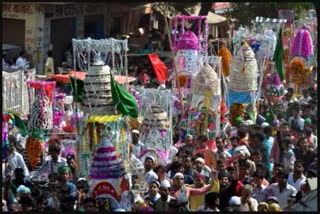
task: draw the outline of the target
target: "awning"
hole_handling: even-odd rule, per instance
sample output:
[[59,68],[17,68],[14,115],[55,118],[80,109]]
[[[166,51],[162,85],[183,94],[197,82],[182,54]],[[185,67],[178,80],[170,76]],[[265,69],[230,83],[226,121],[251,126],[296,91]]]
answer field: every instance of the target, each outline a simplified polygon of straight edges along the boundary
[[216,2],[218,3],[213,3],[212,9],[217,10],[221,10],[226,9],[231,7],[231,2]]
[[[211,12],[209,12],[207,16],[208,25],[209,24],[216,24],[224,22],[227,20],[224,16],[221,16]],[[194,13],[191,15],[198,15],[201,9],[201,4],[198,4],[195,8]]]

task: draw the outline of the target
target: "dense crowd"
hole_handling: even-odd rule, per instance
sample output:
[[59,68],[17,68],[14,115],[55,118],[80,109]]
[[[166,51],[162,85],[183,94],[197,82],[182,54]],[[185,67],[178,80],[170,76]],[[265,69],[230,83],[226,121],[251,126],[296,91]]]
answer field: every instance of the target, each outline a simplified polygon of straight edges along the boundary
[[[290,87],[282,100],[272,105],[265,99],[260,99],[258,116],[256,121],[249,120],[247,116],[235,127],[225,129],[215,140],[215,150],[208,143],[208,138],[203,135],[198,136],[186,135],[182,137],[175,137],[172,159],[165,166],[157,163],[155,157],[149,156],[144,159],[144,181],[147,186],[147,191],[135,191],[136,175],[131,176],[132,190],[135,194],[130,211],[260,211],[260,212],[289,210],[314,188],[308,179],[317,176],[317,92],[315,88],[304,89],[302,97],[298,99],[294,97],[293,91]],[[52,139],[56,143],[50,144],[47,152],[48,156],[44,157],[40,166],[33,168],[28,164],[25,148],[25,139],[19,134],[9,135],[9,155],[7,163],[3,165],[2,211],[84,211],[88,212],[109,210],[116,211],[125,211],[124,207],[113,207],[106,198],[93,198],[90,192],[91,188],[87,179],[77,177],[76,157],[70,154],[65,158],[61,156],[61,147],[59,138]],[[132,130],[132,141],[130,145],[131,159],[139,160],[145,144],[139,140],[140,135],[139,130]],[[46,182],[39,182],[35,180],[45,172],[50,172]]]

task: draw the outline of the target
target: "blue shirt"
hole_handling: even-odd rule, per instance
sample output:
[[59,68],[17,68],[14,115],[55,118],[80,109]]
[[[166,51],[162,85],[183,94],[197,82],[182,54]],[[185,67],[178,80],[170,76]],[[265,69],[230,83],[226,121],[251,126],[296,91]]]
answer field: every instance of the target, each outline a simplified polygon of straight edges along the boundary
[[268,137],[264,140],[262,144],[264,149],[263,156],[264,154],[264,159],[266,162],[268,169],[271,170],[272,168],[272,164],[270,162],[269,155],[270,157],[271,150],[273,146],[274,140],[274,138],[270,136],[271,137]]

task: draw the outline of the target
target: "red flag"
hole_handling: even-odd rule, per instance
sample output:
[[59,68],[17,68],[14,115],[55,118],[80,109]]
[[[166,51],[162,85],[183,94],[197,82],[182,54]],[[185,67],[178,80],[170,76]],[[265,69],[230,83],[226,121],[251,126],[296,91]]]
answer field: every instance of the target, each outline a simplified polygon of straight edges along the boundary
[[148,57],[151,62],[153,68],[157,78],[163,85],[167,79],[167,68],[165,64],[160,60],[157,54],[148,54]]

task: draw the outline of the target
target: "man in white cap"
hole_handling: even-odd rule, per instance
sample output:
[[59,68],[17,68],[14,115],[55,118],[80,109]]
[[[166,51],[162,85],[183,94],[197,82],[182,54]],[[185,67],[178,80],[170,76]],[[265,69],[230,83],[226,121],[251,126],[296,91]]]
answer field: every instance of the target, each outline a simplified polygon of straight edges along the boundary
[[204,175],[205,177],[205,182],[206,184],[210,183],[211,173],[211,171],[209,167],[205,167],[205,160],[202,158],[200,157],[195,160],[195,165],[194,174],[199,174],[197,173]]
[[148,183],[152,183],[150,182],[154,181],[158,180],[158,176],[157,175],[153,170],[155,159],[153,156],[147,156],[145,159],[144,163],[145,173],[145,181]]
[[161,196],[156,202],[155,207],[155,211],[169,211],[169,208],[170,204],[174,204],[176,203],[176,199],[173,197],[169,195],[170,191],[170,186],[171,188],[170,182],[167,180],[163,180],[160,185],[160,190],[159,192]]
[[132,143],[133,145],[132,154],[136,156],[134,157],[140,158],[141,150],[143,150],[144,146],[144,144],[140,142],[139,138],[140,136],[139,130],[135,129],[133,129],[131,135],[132,133]]
[[153,209],[155,206],[156,201],[162,196],[159,194],[159,190],[160,186],[159,182],[155,180],[150,183],[149,182],[148,194],[145,196],[144,197],[145,202],[149,202],[148,203]]

